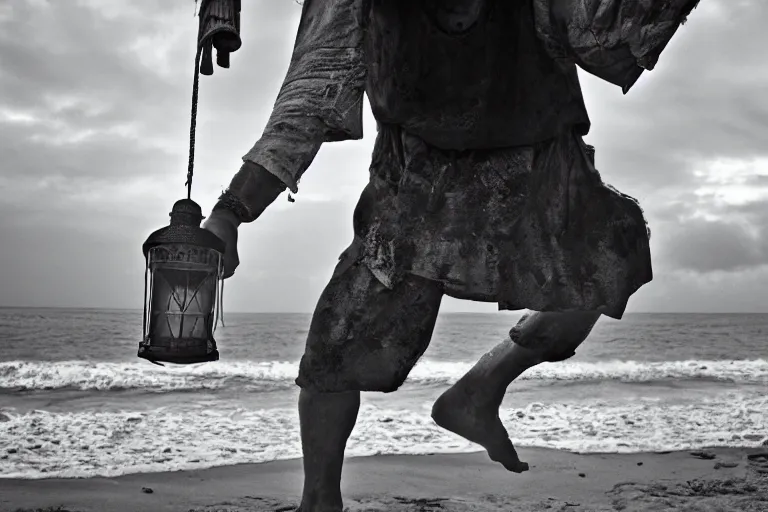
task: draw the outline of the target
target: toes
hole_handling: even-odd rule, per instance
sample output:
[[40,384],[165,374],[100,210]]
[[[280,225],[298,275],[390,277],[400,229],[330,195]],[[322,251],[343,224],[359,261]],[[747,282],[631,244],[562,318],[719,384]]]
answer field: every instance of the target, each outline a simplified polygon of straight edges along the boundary
[[516,473],[522,473],[529,470],[529,466],[527,462],[518,461],[513,462],[508,464],[504,464],[505,468],[510,471]]
[[516,451],[509,441],[508,439],[504,450],[489,450],[488,453],[491,459],[502,464],[506,470],[516,473],[522,473],[529,470],[529,464],[520,460]]

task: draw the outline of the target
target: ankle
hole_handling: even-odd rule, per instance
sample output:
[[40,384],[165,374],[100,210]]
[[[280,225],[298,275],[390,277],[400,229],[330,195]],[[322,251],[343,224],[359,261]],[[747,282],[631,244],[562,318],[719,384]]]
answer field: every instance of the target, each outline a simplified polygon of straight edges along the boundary
[[301,504],[298,510],[301,512],[342,512],[343,508],[343,503],[340,491],[330,492],[326,489],[312,489],[303,493]]
[[438,399],[440,406],[455,406],[459,404],[463,404],[468,405],[474,409],[498,409],[506,392],[506,385],[501,381],[492,380],[487,377],[482,379],[475,379],[470,376],[465,376],[457,382]]

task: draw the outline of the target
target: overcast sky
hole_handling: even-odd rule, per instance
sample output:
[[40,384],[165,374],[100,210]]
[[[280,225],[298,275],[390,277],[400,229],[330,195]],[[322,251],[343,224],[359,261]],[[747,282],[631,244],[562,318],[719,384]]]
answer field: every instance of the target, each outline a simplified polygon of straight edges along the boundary
[[[185,195],[190,100],[197,21],[192,0],[87,0],[2,0],[0,10],[0,305],[141,308],[144,264],[140,246],[150,232],[167,224],[171,204]],[[586,141],[597,147],[597,166],[605,181],[640,200],[651,225],[655,279],[632,297],[628,311],[768,311],[768,64],[768,3],[764,0],[703,0],[662,56],[656,70],[645,74],[626,97],[617,88],[582,72],[582,84],[594,127]],[[311,311],[340,253],[351,239],[351,213],[365,182],[376,126],[367,110],[364,141],[326,144],[303,180],[293,205],[283,195],[260,220],[240,228],[240,268],[224,287],[226,311]],[[286,70],[301,9],[293,0],[246,0],[242,17],[243,47],[232,56],[232,67],[201,78],[196,171],[192,197],[208,212],[263,129]],[[445,300],[443,311],[495,311],[494,305]]]

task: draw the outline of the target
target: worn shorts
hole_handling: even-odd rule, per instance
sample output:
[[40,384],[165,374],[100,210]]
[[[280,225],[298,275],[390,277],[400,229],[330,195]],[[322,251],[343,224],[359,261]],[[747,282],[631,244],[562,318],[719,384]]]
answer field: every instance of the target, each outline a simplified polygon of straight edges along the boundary
[[[429,345],[443,295],[498,304],[501,309],[542,311],[563,320],[563,313],[595,312],[620,319],[630,296],[652,278],[647,227],[638,203],[603,183],[593,163],[593,156],[579,135],[567,131],[535,146],[481,150],[447,151],[429,146],[425,142],[394,127],[380,126],[370,170],[372,176],[358,203],[353,218],[355,240],[343,256],[316,306],[297,383],[304,388],[327,392],[361,390],[390,392],[398,388]],[[560,360],[572,355],[573,344],[583,339],[561,341],[557,326],[568,321],[545,322],[522,340],[513,329],[509,338],[519,345],[534,344],[546,360]]]
[[361,391],[393,392],[404,382],[412,368],[427,348],[432,336],[443,294],[443,287],[441,283],[416,276],[409,276],[392,289],[385,287],[360,260],[360,244],[357,240],[342,255],[332,277],[320,297],[313,316],[296,383],[301,387],[320,392]]
[[[443,283],[412,275],[405,276],[394,288],[385,287],[361,261],[361,242],[357,239],[342,255],[331,279],[319,299],[311,324],[296,383],[302,388],[319,392],[367,391],[392,392],[401,386],[414,366],[427,349],[431,340],[444,291]],[[556,321],[535,329],[535,335],[522,339],[519,328],[525,317],[510,330],[509,341],[541,352],[545,360],[553,362],[570,358],[591,329],[592,323],[574,337],[561,337],[551,330]]]

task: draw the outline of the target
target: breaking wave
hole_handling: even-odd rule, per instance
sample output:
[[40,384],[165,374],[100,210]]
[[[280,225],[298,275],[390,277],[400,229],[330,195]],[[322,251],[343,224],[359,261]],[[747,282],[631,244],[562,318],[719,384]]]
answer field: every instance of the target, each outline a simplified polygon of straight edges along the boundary
[[[50,362],[28,361],[0,362],[0,390],[21,391],[68,389],[97,391],[142,390],[153,392],[212,390],[234,387],[248,391],[265,392],[292,388],[298,371],[298,363],[273,361],[265,362],[219,362],[188,366],[160,367],[141,362],[98,362],[76,361]],[[752,360],[711,361],[699,360],[657,362],[623,361],[616,360],[599,362],[564,362],[540,365],[522,375],[520,380],[539,381],[593,381],[646,382],[670,380],[702,379],[739,383],[768,383],[768,360]],[[407,385],[424,386],[444,385],[454,382],[472,366],[468,363],[424,360],[417,364],[408,379]]]

